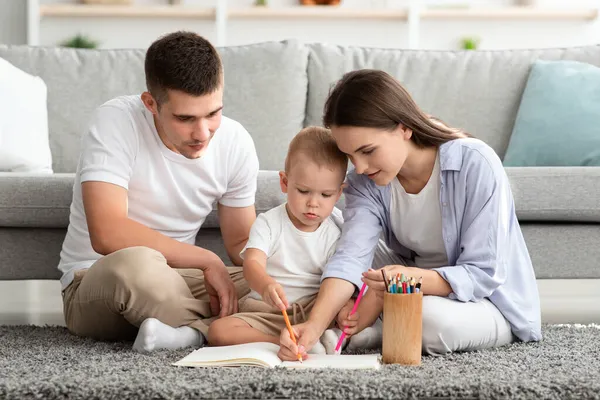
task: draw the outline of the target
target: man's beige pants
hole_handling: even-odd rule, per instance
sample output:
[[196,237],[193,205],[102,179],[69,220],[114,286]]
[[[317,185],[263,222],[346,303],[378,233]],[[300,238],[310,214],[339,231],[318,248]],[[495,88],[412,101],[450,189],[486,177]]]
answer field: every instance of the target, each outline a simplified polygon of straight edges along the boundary
[[[176,269],[169,266],[161,252],[145,247],[134,247],[123,249],[101,258],[88,269],[76,271],[73,282],[63,291],[64,314],[67,327],[74,334],[101,340],[134,340],[141,323],[151,316],[172,327],[189,326],[207,335],[209,324],[215,319],[211,312],[202,271],[197,269]],[[249,287],[243,276],[242,267],[227,267],[235,285],[238,299],[249,293]]]

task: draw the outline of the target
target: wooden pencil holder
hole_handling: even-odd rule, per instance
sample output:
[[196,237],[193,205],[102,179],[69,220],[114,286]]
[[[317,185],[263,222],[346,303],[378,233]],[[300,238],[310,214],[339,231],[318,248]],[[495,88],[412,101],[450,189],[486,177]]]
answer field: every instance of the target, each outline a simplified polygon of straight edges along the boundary
[[387,364],[420,365],[421,361],[422,341],[422,305],[423,293],[407,294],[395,294],[385,292],[384,296],[383,319],[383,343],[382,350],[383,362]]

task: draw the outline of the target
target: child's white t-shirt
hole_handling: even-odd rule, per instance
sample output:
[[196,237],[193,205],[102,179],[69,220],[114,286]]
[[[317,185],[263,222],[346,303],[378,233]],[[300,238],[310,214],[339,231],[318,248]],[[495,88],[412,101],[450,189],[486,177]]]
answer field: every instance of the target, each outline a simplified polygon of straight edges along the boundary
[[[277,282],[282,285],[290,305],[300,298],[318,293],[322,274],[328,259],[334,254],[337,242],[342,232],[330,216],[324,220],[315,232],[305,232],[298,229],[292,223],[286,210],[287,205],[283,204],[259,215],[252,227],[248,241],[241,253],[242,258],[247,248],[253,248],[263,251],[267,256],[266,272]],[[252,290],[250,296],[256,299],[262,299],[262,295]]]
[[229,207],[245,207],[254,205],[258,171],[258,160],[252,139],[248,132],[236,121],[223,117],[220,127],[215,133],[202,157],[195,159],[189,159],[168,149],[158,135],[152,114],[144,105],[139,95],[116,98],[99,107],[93,115],[88,132],[82,138],[82,149],[74,185],[68,230],[61,253],[59,268],[63,273],[61,281],[63,289],[72,281],[75,270],[89,267],[102,256],[92,249],[82,200],[81,183],[88,181],[98,181],[110,183],[127,189],[128,213],[129,218],[180,242],[194,244],[197,233],[216,202]]

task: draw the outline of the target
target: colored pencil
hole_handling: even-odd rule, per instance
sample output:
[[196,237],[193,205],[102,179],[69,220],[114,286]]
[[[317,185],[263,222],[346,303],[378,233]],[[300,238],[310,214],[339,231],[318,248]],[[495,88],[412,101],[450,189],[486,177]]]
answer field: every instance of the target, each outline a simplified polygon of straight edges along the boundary
[[381,270],[381,274],[382,274],[386,289],[386,292],[389,285],[389,282],[388,281],[385,273],[383,267]]
[[[297,341],[294,333],[290,323],[288,315],[286,310],[282,310],[282,311],[287,328],[294,343],[295,344],[297,345]],[[302,356],[299,352],[297,355],[299,361],[302,363]]]
[[[357,298],[349,315],[351,315],[355,313],[358,307],[360,301],[363,295],[366,288],[366,283],[363,283],[363,284],[360,290]],[[348,327],[347,325],[342,332],[342,333],[336,346],[335,351],[336,353],[340,351],[342,343],[346,335],[345,331]]]

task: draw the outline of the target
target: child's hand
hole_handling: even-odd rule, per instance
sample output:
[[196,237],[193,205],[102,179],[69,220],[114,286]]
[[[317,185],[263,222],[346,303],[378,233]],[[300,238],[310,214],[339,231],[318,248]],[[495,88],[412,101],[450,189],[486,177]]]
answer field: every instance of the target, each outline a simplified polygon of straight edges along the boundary
[[354,304],[355,299],[350,299],[342,309],[341,309],[336,318],[336,323],[340,329],[346,332],[346,336],[349,337],[357,333],[359,316],[358,311],[351,315],[350,314]]
[[307,352],[311,350],[314,345],[317,343],[324,332],[314,325],[312,322],[308,321],[297,325],[291,326],[297,339],[297,344],[290,336],[290,334],[287,328],[282,328],[280,336],[280,349],[277,356],[282,360],[287,361],[294,361],[298,359],[296,355],[301,354],[303,359],[307,358]]
[[281,310],[286,310],[289,306],[288,302],[285,295],[284,291],[281,285],[277,283],[272,283],[267,285],[263,291],[262,296],[263,301],[272,306]]

